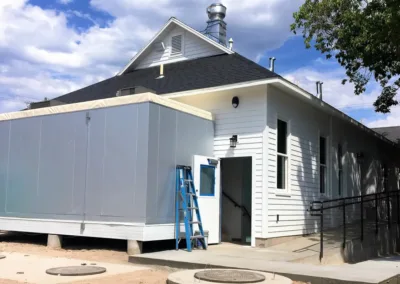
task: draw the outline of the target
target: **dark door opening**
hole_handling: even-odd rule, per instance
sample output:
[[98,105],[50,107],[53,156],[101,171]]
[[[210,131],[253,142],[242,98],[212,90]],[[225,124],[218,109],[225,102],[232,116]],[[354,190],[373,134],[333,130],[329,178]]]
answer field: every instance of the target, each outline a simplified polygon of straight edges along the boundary
[[252,157],[238,157],[236,158],[227,158],[221,159],[221,235],[222,241],[229,242],[236,242],[250,244],[251,242],[251,226],[252,182]]

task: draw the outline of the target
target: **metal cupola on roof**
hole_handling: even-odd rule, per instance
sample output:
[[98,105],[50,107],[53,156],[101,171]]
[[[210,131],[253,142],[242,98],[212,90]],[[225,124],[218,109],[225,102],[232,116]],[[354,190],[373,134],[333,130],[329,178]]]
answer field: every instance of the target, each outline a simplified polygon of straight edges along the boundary
[[217,4],[212,4],[207,8],[207,12],[209,20],[207,22],[207,27],[203,32],[206,36],[223,45],[226,46],[226,23],[224,20],[226,13],[227,8],[223,4],[215,3]]

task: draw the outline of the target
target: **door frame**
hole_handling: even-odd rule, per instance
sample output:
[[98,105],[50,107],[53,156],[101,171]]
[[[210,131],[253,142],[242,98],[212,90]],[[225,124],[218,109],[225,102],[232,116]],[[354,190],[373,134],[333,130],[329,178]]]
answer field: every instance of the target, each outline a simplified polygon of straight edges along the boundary
[[[224,159],[235,158],[239,158],[250,157],[252,161],[252,181],[251,190],[252,188],[251,197],[252,201],[250,202],[252,203],[251,214],[252,218],[251,219],[251,247],[255,247],[256,242],[255,239],[256,239],[255,232],[255,224],[254,220],[256,203],[255,202],[256,174],[255,175],[256,161],[256,154],[253,152],[244,151],[239,153],[235,153],[234,151],[229,151],[231,152],[227,152],[224,156],[217,156],[220,160]],[[220,220],[220,236],[222,232],[222,166],[220,169]]]

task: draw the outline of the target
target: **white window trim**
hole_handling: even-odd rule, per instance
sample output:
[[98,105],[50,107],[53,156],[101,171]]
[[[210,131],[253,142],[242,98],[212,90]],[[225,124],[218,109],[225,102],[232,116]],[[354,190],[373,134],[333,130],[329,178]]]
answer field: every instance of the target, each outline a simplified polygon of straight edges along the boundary
[[[286,157],[286,188],[284,189],[279,189],[277,183],[278,183],[277,179],[278,171],[277,163],[277,159],[275,163],[276,168],[275,187],[275,195],[280,196],[287,197],[291,197],[291,162],[290,158],[291,154],[291,120],[287,118],[280,115],[276,115],[275,119],[276,127],[276,147],[275,151],[276,153],[276,157],[281,156]],[[286,122],[287,126],[287,154],[279,153],[278,150],[278,120],[280,120]]]
[[[169,41],[170,48],[169,53],[169,58],[173,58],[177,57],[184,56],[185,50],[185,38],[184,33],[179,33],[175,34],[172,34]],[[176,54],[172,54],[172,38],[176,36],[181,36],[181,52]]]

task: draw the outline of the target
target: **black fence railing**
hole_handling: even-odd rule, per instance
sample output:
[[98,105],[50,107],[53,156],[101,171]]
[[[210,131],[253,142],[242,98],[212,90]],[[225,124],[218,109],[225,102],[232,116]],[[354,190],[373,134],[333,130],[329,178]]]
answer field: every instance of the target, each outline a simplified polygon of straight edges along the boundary
[[227,192],[222,191],[223,196],[227,198],[234,206],[240,208],[242,211],[245,217],[246,216],[250,218],[251,221],[251,215],[249,211],[248,211],[246,207],[236,202],[231,196],[226,193]]
[[[324,237],[324,215],[329,210],[337,208],[342,210],[342,247],[345,248],[346,244],[346,237],[347,233],[346,229],[346,207],[355,205],[356,204],[360,204],[360,216],[359,220],[354,220],[353,224],[359,221],[360,227],[360,233],[359,231],[360,240],[363,241],[364,237],[364,209],[366,204],[371,205],[367,208],[374,209],[375,221],[375,233],[378,234],[379,224],[385,221],[389,229],[393,218],[397,218],[397,224],[400,225],[400,191],[396,190],[397,191],[391,191],[381,192],[363,195],[318,201],[312,201],[308,210],[312,216],[320,216],[320,250],[319,259],[322,260],[324,253],[324,247],[323,243]],[[379,218],[382,213],[386,214],[386,220],[384,220],[382,216]],[[391,207],[395,202],[397,208]],[[392,216],[396,209],[396,216]],[[384,205],[381,201],[384,200]],[[354,214],[355,212],[350,212]]]

